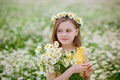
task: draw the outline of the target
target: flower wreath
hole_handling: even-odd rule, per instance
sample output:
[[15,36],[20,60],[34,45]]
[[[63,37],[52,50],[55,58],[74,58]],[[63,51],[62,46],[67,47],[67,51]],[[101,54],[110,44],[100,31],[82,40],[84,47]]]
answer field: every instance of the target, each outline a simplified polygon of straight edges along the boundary
[[82,18],[79,18],[74,14],[70,12],[69,13],[65,12],[60,12],[62,13],[59,13],[55,15],[54,14],[51,18],[52,23],[55,24],[56,20],[57,20],[64,17],[67,18],[73,19],[79,26],[83,26],[83,23]]

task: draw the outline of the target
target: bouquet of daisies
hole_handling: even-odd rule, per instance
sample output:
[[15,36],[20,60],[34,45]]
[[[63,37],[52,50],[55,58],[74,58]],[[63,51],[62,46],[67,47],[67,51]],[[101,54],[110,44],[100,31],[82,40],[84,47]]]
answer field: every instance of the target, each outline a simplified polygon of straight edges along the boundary
[[[67,52],[69,51],[63,51],[61,47],[59,47],[59,43],[56,41],[55,40],[54,44],[46,44],[44,48],[45,50],[45,54],[41,54],[40,56],[41,56],[40,60],[41,58],[40,62],[41,61],[40,67],[40,71],[44,74],[41,74],[41,78],[43,78],[47,75],[44,73],[49,72],[53,73],[53,72],[61,74],[65,71],[67,70],[65,69],[67,69],[71,66],[78,63],[77,62],[77,61],[74,60],[72,56],[72,54],[73,56],[75,52],[74,50]],[[78,73],[74,74],[68,79],[71,80],[84,80],[80,74]],[[40,52],[41,48],[42,47],[37,47],[35,51],[36,53]]]

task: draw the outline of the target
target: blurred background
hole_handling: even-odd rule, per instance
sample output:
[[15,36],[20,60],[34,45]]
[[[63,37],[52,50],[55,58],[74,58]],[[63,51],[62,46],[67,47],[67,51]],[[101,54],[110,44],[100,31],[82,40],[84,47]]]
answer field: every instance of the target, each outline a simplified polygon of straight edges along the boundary
[[37,45],[41,44],[42,46],[49,42],[51,37],[53,26],[51,22],[51,16],[57,13],[65,11],[68,12],[72,12],[83,19],[84,23],[84,25],[81,29],[82,42],[82,46],[86,46],[87,49],[89,54],[89,60],[92,64],[93,62],[94,71],[91,80],[120,80],[120,10],[120,0],[0,0],[0,80],[40,80],[40,75],[41,73],[39,69],[39,57],[35,56],[35,52],[34,51],[37,46]]

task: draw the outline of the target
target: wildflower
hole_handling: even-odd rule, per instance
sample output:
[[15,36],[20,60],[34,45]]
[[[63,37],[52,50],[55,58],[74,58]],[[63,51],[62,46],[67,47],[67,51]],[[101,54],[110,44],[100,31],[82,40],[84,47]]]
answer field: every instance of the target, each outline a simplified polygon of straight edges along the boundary
[[59,47],[59,43],[56,41],[55,40],[54,45],[57,49]]
[[44,48],[47,49],[51,48],[50,47],[50,44],[46,44]]
[[37,46],[37,48],[35,50],[36,53],[40,53],[41,47],[41,45]]

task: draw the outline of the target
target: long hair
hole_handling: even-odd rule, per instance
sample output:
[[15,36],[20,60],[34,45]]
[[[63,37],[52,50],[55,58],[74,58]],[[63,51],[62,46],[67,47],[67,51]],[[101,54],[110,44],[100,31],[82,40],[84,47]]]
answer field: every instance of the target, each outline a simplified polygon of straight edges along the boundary
[[61,23],[67,21],[69,21],[75,25],[76,29],[80,30],[78,31],[78,35],[74,37],[76,38],[74,39],[73,43],[75,47],[80,47],[82,45],[81,42],[80,28],[80,27],[74,20],[67,17],[63,17],[57,20],[56,21],[54,25],[52,36],[51,41],[51,43],[55,43],[53,42],[58,41],[60,45],[58,46],[61,47],[62,45],[59,41],[57,37],[57,30],[60,24]]

